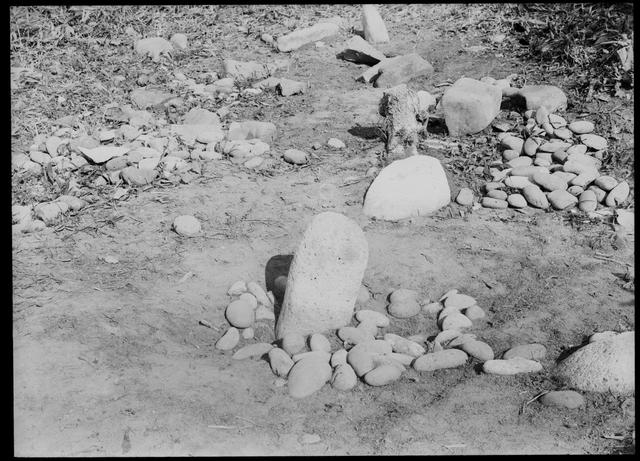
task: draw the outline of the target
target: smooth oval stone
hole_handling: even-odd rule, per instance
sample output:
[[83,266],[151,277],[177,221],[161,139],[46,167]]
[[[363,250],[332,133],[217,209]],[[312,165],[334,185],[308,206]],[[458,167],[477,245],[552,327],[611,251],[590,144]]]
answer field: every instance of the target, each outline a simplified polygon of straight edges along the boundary
[[574,186],[570,186],[567,190],[567,192],[576,197],[578,197],[584,190],[584,188],[576,185],[572,185]]
[[241,293],[238,299],[243,301],[250,305],[253,309],[256,309],[258,305],[258,302],[256,298],[250,293]]
[[397,353],[406,354],[415,357],[417,357],[426,353],[425,348],[419,344],[413,341],[407,339],[395,334],[388,333],[384,335],[384,340],[390,343],[392,347],[392,351]]
[[412,366],[417,371],[432,371],[447,368],[452,368],[464,365],[468,358],[467,354],[463,351],[458,349],[448,349],[423,355],[415,359]]
[[378,332],[378,327],[374,322],[370,320],[365,320],[367,321],[360,322],[356,328],[359,330],[361,330],[371,337],[373,337],[377,336]]
[[399,379],[403,371],[398,368],[392,365],[381,365],[368,372],[364,376],[364,381],[368,384],[372,386],[381,386],[389,384]]
[[391,359],[392,359],[400,363],[405,366],[410,366],[416,357],[415,357],[411,355],[400,353],[394,352],[388,355]]
[[305,339],[303,335],[293,332],[295,333],[289,333],[285,335],[281,338],[281,347],[287,354],[292,355],[297,354],[305,348]]
[[604,175],[597,178],[593,181],[594,185],[600,188],[605,191],[609,191],[617,186],[618,182],[613,176]]
[[609,207],[615,207],[620,205],[624,203],[627,199],[629,195],[630,191],[629,185],[626,181],[622,181],[611,190],[607,195],[605,201],[605,205]]
[[508,195],[507,193],[501,190],[495,189],[497,190],[492,190],[488,192],[487,191],[486,197],[495,199],[500,200],[506,200],[506,199]]
[[306,153],[300,150],[296,149],[289,149],[284,152],[283,157],[286,162],[296,165],[300,165],[304,164],[308,162],[308,157]]
[[563,407],[571,409],[579,408],[585,406],[585,400],[583,396],[577,392],[569,390],[564,391],[552,391],[545,394],[539,399],[541,403],[547,406]]
[[484,362],[494,359],[494,353],[491,347],[486,343],[482,341],[474,340],[464,342],[458,347],[470,356]]
[[497,189],[500,189],[504,187],[504,184],[503,184],[499,182],[489,182],[484,185],[484,188],[486,192]]
[[371,340],[365,342],[359,343],[349,350],[347,357],[347,362],[351,365],[358,376],[360,377],[374,368],[373,355],[376,354],[392,354],[392,347],[388,342],[381,340]]
[[497,209],[503,209],[508,207],[508,203],[506,201],[488,197],[484,197],[481,202],[482,206],[486,208]]
[[593,190],[587,190],[581,193],[579,199],[579,204],[578,206],[580,210],[586,212],[595,211],[598,203],[596,195]]
[[309,346],[312,351],[318,351],[331,352],[331,345],[328,339],[324,335],[316,333],[310,337],[309,342]]
[[528,177],[524,176],[510,176],[505,179],[504,184],[508,187],[518,189],[522,189],[525,187],[533,184]]
[[313,358],[297,361],[288,373],[288,387],[289,395],[295,398],[303,398],[313,394],[322,388],[332,377],[332,370],[328,362]]
[[255,315],[253,307],[250,304],[243,300],[237,300],[231,302],[227,307],[225,311],[225,316],[231,325],[237,328],[247,328],[251,326],[255,319]]
[[511,171],[511,176],[525,176],[531,179],[535,173],[540,172],[548,172],[548,168],[537,166],[527,166],[523,167],[513,168]]
[[529,204],[534,207],[542,209],[546,209],[550,206],[546,196],[539,187],[534,185],[523,187],[522,194]]
[[325,212],[315,216],[305,232],[292,260],[288,275],[287,287],[279,316],[276,323],[276,338],[282,338],[287,332],[298,332],[305,335],[337,329],[348,324],[353,316],[356,300],[362,281],[368,258],[368,244],[363,232],[356,222],[339,213]]
[[549,121],[549,112],[545,106],[542,106],[537,109],[536,109],[535,113],[534,118],[537,124],[541,125],[544,123]]
[[459,313],[464,309],[456,305],[449,305],[440,311],[438,315],[438,321],[439,323],[448,315],[452,313]]
[[523,151],[524,140],[520,138],[513,136],[505,136],[501,141],[501,145],[506,148],[520,153]]
[[520,357],[516,357],[508,360],[495,359],[486,361],[483,365],[483,371],[488,374],[511,375],[522,373],[528,373],[542,371],[542,365],[536,361],[525,359]]
[[471,334],[465,333],[456,337],[450,341],[446,343],[447,348],[459,347],[460,346],[466,342],[471,341],[475,341],[477,338],[475,334]]
[[239,349],[234,353],[233,358],[237,360],[241,360],[249,358],[259,358],[268,353],[274,346],[268,343],[253,343],[245,346]]
[[557,162],[559,163],[563,163],[567,160],[568,156],[569,155],[567,151],[561,150],[559,150],[552,153],[552,160]]
[[587,187],[590,184],[598,177],[598,172],[595,170],[592,170],[581,173],[571,180],[570,183],[572,185],[579,186],[583,188]]
[[448,330],[444,330],[436,335],[433,342],[443,345],[463,335],[463,333],[457,330],[452,329]]
[[470,206],[473,204],[474,196],[473,192],[471,189],[467,188],[462,188],[456,197],[456,203],[463,206]]
[[293,355],[292,359],[294,363],[301,360],[310,359],[310,358],[325,361],[329,363],[331,357],[331,353],[323,351],[310,351],[308,352],[304,352]]
[[552,176],[557,177],[563,180],[567,184],[578,175],[574,174],[576,173],[570,173],[563,171],[556,171],[552,173]]
[[594,150],[605,150],[608,144],[606,139],[598,135],[592,134],[581,134],[580,139],[581,143]]
[[507,162],[508,165],[513,168],[524,166],[528,166],[532,164],[533,162],[534,161],[530,158],[532,157],[521,156],[513,159]]
[[435,318],[438,314],[442,309],[442,304],[438,302],[433,302],[425,305],[422,309],[424,313]]
[[269,363],[272,370],[274,374],[285,379],[293,366],[294,362],[291,358],[283,349],[277,348],[272,348],[268,353]]
[[252,281],[247,284],[247,290],[252,294],[253,294],[259,303],[266,306],[270,306],[271,304],[270,300],[267,295],[265,291],[257,282]]
[[548,200],[553,207],[557,210],[563,210],[573,206],[578,203],[578,198],[564,190],[555,190],[547,194]]
[[582,120],[578,120],[570,123],[568,127],[571,131],[577,134],[587,134],[592,132],[595,128],[593,122]]
[[389,296],[389,300],[391,303],[417,300],[418,296],[417,291],[409,289],[404,288],[400,288],[392,292]]
[[194,217],[189,215],[183,215],[175,218],[173,222],[173,227],[175,231],[179,234],[184,236],[191,237],[196,236],[200,232],[201,228],[200,222]]
[[562,117],[556,114],[549,114],[549,121],[553,126],[554,128],[558,128],[567,126],[567,120]]
[[452,313],[443,318],[441,322],[441,329],[444,330],[454,329],[457,330],[461,330],[472,327],[472,321],[462,313]]
[[452,289],[448,291],[443,295],[441,297],[439,300],[440,302],[444,302],[446,299],[454,294],[458,293],[458,289]]
[[598,187],[594,185],[588,186],[588,190],[592,191],[595,193],[598,203],[602,203],[605,199],[607,192]]
[[520,153],[510,149],[506,149],[502,154],[502,158],[504,162],[509,162],[509,161],[519,157]]
[[553,140],[541,144],[537,149],[542,152],[552,153],[558,151],[567,149],[572,145],[566,142],[557,140]]
[[486,314],[484,310],[476,304],[467,308],[463,311],[463,314],[471,320],[478,320],[486,317]]
[[533,165],[538,166],[550,168],[552,164],[551,161],[546,160],[541,158],[536,158],[533,163]]
[[553,135],[560,139],[565,140],[567,140],[571,138],[573,134],[573,132],[569,129],[565,127],[560,127],[562,128],[557,128],[553,130]]
[[387,309],[390,315],[394,317],[403,319],[412,317],[416,315],[420,312],[421,308],[420,304],[416,299],[403,301],[393,302],[388,305]]
[[581,155],[586,154],[588,148],[586,145],[582,144],[575,144],[570,147],[566,150],[567,156],[575,154]]
[[543,172],[539,172],[533,175],[533,182],[537,184],[543,188],[549,191],[560,190],[565,190],[568,186],[566,182],[561,178],[548,173]]
[[347,391],[351,389],[356,386],[358,379],[356,373],[350,365],[346,363],[342,363],[337,365],[333,373],[331,380],[331,386],[336,389],[342,391]]
[[248,328],[243,329],[241,334],[242,338],[247,339],[247,340],[250,339],[254,338],[254,335],[255,333],[253,328],[250,327]]
[[444,300],[444,306],[448,308],[449,307],[454,307],[460,309],[464,309],[476,304],[476,300],[471,296],[459,293],[455,292],[457,293],[453,293]]
[[552,155],[554,154],[548,153],[544,153],[540,152],[542,153],[537,153],[536,156],[535,160],[537,160],[539,159],[551,162],[552,160]]
[[540,143],[537,139],[533,137],[529,137],[525,142],[523,148],[523,153],[529,157],[533,157],[536,153],[539,147]]
[[507,197],[507,202],[511,207],[516,208],[524,208],[527,206],[527,202],[525,198],[520,194],[512,194]]
[[233,283],[229,289],[228,288],[227,294],[231,296],[236,296],[246,292],[247,290],[245,282],[243,280],[239,280],[239,281]]
[[531,344],[524,344],[513,347],[504,353],[503,359],[507,360],[518,357],[526,359],[539,361],[545,358],[547,351],[545,346],[536,342]]
[[346,364],[347,362],[347,357],[348,351],[345,349],[339,349],[332,354],[330,361],[331,367],[335,367],[341,364]]
[[390,322],[389,318],[385,314],[372,310],[367,309],[363,309],[356,312],[355,317],[359,322],[370,321],[374,322],[378,328],[379,327],[384,328],[389,326]]
[[369,332],[364,330],[353,327],[343,327],[338,330],[337,334],[340,339],[346,344],[356,345],[362,342],[369,341],[375,339],[373,335]]
[[215,348],[221,350],[230,350],[234,348],[238,343],[240,339],[240,333],[238,329],[234,327],[230,327],[220,339],[215,343]]

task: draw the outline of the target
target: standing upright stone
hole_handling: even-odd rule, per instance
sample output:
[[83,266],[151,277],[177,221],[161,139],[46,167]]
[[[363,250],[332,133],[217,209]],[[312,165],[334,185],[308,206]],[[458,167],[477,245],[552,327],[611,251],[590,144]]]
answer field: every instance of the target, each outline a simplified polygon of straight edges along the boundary
[[374,5],[368,4],[363,6],[362,22],[364,33],[364,38],[371,43],[384,43],[389,42],[389,36],[385,25],[377,9]]
[[290,266],[283,305],[276,323],[276,338],[280,338],[289,333],[298,333],[306,336],[315,333],[321,333],[347,325],[353,316],[355,303],[360,287],[368,259],[368,244],[360,227],[352,220],[341,214],[333,212],[324,212],[314,217],[304,234]]
[[500,89],[492,85],[474,79],[462,77],[444,92],[441,101],[444,112],[445,120],[450,136],[462,136],[466,134],[474,134],[489,126],[500,111],[502,94]]

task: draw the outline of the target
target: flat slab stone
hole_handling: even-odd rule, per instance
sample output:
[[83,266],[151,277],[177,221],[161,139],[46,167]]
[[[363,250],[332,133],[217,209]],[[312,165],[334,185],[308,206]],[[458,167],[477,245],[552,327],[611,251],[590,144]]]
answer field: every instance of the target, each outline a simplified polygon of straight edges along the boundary
[[397,220],[414,216],[429,215],[450,203],[451,194],[448,182],[443,167],[436,158],[422,155],[415,155],[404,159],[395,161],[383,169],[372,183],[366,194],[363,211],[367,216],[385,220]]
[[278,339],[289,333],[298,333],[305,336],[315,333],[323,333],[329,330],[336,330],[348,324],[353,316],[355,304],[361,285],[368,258],[368,245],[363,232],[354,221],[341,214],[333,212],[324,212],[314,217],[306,230],[293,258],[288,275],[284,300],[276,324],[276,338]]

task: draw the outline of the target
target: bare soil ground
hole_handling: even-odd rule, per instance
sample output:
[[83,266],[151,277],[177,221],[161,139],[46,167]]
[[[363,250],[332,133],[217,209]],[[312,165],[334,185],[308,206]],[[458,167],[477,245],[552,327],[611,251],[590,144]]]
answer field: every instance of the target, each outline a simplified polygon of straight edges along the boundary
[[[472,211],[452,204],[435,215],[393,223],[368,220],[361,212],[362,198],[371,178],[360,180],[368,168],[379,164],[383,141],[352,135],[363,84],[354,81],[364,67],[336,59],[334,47],[349,36],[345,29],[322,49],[309,46],[292,53],[287,77],[310,82],[311,92],[288,98],[266,95],[257,105],[244,101],[233,109],[231,120],[256,119],[275,122],[280,134],[271,150],[280,152],[293,147],[311,152],[311,145],[335,136],[347,144],[346,150],[318,149],[307,168],[278,162],[266,173],[256,173],[223,160],[206,163],[201,177],[185,185],[161,185],[132,194],[124,201],[105,200],[65,219],[68,226],[13,237],[13,349],[15,454],[21,456],[69,456],[466,454],[613,453],[634,452],[635,399],[586,392],[587,407],[575,411],[525,403],[544,390],[562,388],[551,372],[556,359],[597,331],[634,329],[634,291],[627,283],[633,275],[633,239],[608,220],[597,222],[565,212]],[[549,348],[542,373],[510,377],[481,374],[473,361],[459,368],[421,374],[410,368],[398,382],[377,389],[361,383],[351,392],[341,393],[327,386],[307,399],[294,400],[279,386],[266,361],[236,361],[213,346],[228,325],[224,317],[228,287],[238,279],[264,281],[265,264],[273,255],[293,253],[310,218],[327,209],[342,213],[360,223],[370,245],[370,258],[363,281],[375,296],[368,307],[383,310],[387,293],[399,287],[411,288],[434,300],[453,287],[475,297],[489,315],[474,331],[499,354],[518,342],[541,342]],[[123,36],[110,36],[123,42],[120,49],[97,43],[94,56],[80,51],[75,59],[104,61],[102,77],[87,63],[85,88],[64,88],[62,75],[51,73],[51,62],[57,59],[62,67],[70,65],[61,50],[57,56],[33,55],[33,63],[49,82],[44,92],[57,91],[81,107],[106,96],[88,86],[97,79],[107,86],[114,66],[128,79],[109,96],[124,101],[128,90],[135,88],[135,70],[147,66],[159,75],[179,70],[188,76],[203,68],[221,71],[222,58],[267,61],[277,54],[257,38],[262,32],[283,33],[288,20],[300,27],[337,13],[358,27],[359,5],[279,6],[272,18],[268,9],[231,7],[202,12],[205,7],[188,9],[160,10],[143,22],[132,17],[129,25],[150,33],[159,24],[166,28],[165,36],[181,31],[190,35],[191,50],[162,65],[141,62]],[[461,5],[380,6],[395,48],[420,53],[436,67],[431,80],[414,79],[409,86],[437,92],[436,84],[464,76],[501,78],[513,73],[525,74],[529,83],[563,84],[533,72],[536,67],[489,43],[473,8]],[[462,138],[463,152],[423,151],[447,164],[454,194],[462,185],[479,189],[482,180],[469,171],[499,157],[492,133]],[[633,149],[633,100],[575,101],[570,98],[569,113],[589,112],[602,135],[616,122],[625,149]],[[72,113],[70,108],[43,106],[38,116],[29,116],[25,93],[16,93],[11,102],[24,108],[14,115],[14,144],[29,146],[36,126],[46,133],[51,120]],[[392,324],[388,332],[436,334],[435,320],[422,315]],[[203,223],[202,236],[184,239],[170,229],[174,217],[191,213]],[[14,182],[13,203],[26,203],[36,189]],[[273,322],[261,321],[256,328],[256,340],[273,341]],[[304,445],[303,434],[319,434],[320,442]],[[98,257],[115,255],[120,263],[109,264]],[[471,45],[487,45],[483,52],[468,51]],[[114,29],[130,20],[124,12]],[[213,330],[198,324],[202,318],[212,324]],[[249,34],[236,30],[243,24],[250,26]]]

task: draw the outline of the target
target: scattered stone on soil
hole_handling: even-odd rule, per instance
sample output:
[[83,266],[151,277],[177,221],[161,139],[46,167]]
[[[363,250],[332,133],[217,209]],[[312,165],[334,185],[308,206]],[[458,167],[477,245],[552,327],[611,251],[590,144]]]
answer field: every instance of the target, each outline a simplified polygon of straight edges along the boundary
[[232,350],[238,343],[240,339],[240,333],[238,329],[232,326],[225,333],[215,344],[216,349],[223,350]]
[[412,366],[417,371],[434,371],[439,369],[454,368],[465,364],[468,358],[467,354],[463,351],[458,349],[448,349],[423,355],[415,359]]
[[183,215],[175,218],[173,222],[173,229],[179,234],[183,236],[190,237],[195,236],[199,234],[201,230],[201,226],[199,221],[195,217],[188,215]]
[[507,360],[501,359],[487,360],[483,365],[483,371],[488,374],[511,375],[522,373],[528,373],[537,372],[542,370],[542,365],[536,361],[519,357],[515,357]]
[[276,46],[279,52],[289,52],[297,49],[307,44],[333,36],[339,32],[339,25],[335,22],[325,21],[327,22],[321,22],[310,27],[297,29],[286,35],[279,37],[276,41]]
[[565,390],[563,391],[551,391],[545,394],[539,399],[542,404],[548,406],[561,407],[573,409],[584,407],[585,403],[584,397],[578,392],[570,390]]

